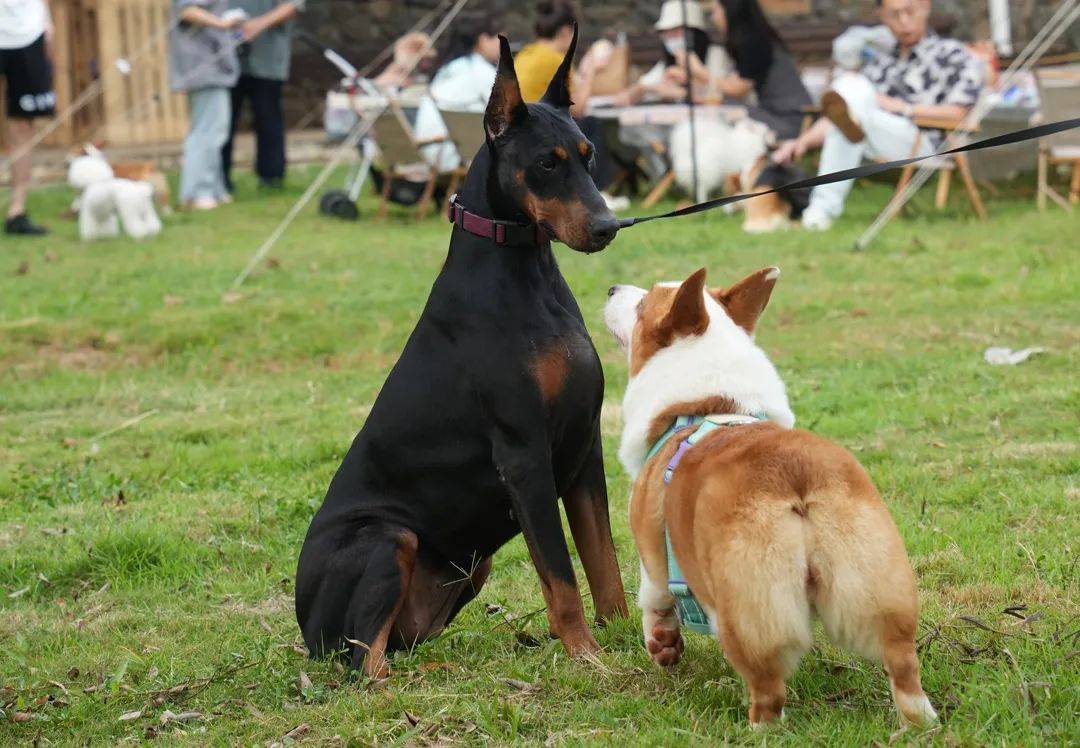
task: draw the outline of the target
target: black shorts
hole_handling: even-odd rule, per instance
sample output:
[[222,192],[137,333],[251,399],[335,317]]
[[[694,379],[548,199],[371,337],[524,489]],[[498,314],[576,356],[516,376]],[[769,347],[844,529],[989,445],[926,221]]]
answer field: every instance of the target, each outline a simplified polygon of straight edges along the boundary
[[0,49],[0,74],[6,78],[6,112],[8,117],[19,118],[52,117],[55,110],[55,95],[52,85],[52,67],[46,52],[44,34],[27,47],[15,49]]

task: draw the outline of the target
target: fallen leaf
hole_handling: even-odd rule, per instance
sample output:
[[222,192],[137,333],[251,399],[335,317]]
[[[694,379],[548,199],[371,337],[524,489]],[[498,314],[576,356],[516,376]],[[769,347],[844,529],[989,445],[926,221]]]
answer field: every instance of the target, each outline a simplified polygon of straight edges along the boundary
[[170,710],[165,710],[161,715],[160,719],[161,725],[171,721],[187,721],[197,719],[203,716],[201,712],[195,711],[186,711],[179,713],[175,713]]
[[30,269],[30,262],[23,260],[18,266],[15,274],[18,276],[23,276],[27,275]]
[[67,527],[62,527],[60,528],[42,528],[42,533],[47,536],[61,536],[67,533]]
[[230,291],[222,294],[222,301],[227,304],[236,303],[244,298],[244,293],[237,291]]
[[421,664],[418,668],[419,672],[444,671],[451,671],[455,669],[454,665],[448,662],[430,662]]
[[31,589],[31,586],[27,586],[11,593],[9,593],[8,598],[11,599],[15,599],[23,595]]
[[167,294],[163,296],[163,304],[168,307],[175,306],[183,303],[184,298],[178,295],[171,294]]
[[78,667],[72,667],[67,673],[67,677],[70,679],[75,679],[79,677],[80,671]]
[[298,681],[298,690],[303,691],[312,688],[313,684],[308,675],[304,671],[300,671]]
[[402,713],[404,718],[409,724],[409,725],[414,727],[418,725],[421,721],[419,717],[406,710]]
[[542,646],[542,642],[536,637],[524,631],[516,631],[514,635],[517,642],[521,645],[527,648],[534,648]]
[[143,713],[142,710],[137,710],[135,711],[127,712],[123,714],[119,717],[119,721],[125,722],[135,720],[141,718]]
[[32,715],[28,713],[24,712],[16,712],[12,714],[11,720],[18,723],[27,722],[32,719]]
[[296,740],[300,739],[310,731],[310,725],[306,723],[301,723],[284,735],[284,738]]
[[515,679],[505,678],[501,680],[507,685],[519,691],[526,692],[533,692],[539,690],[539,687],[535,684]]

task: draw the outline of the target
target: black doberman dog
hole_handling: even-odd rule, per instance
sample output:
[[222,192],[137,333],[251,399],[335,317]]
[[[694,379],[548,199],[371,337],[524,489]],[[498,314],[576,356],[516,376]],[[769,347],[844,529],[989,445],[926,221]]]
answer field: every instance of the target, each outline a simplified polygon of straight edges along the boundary
[[503,39],[498,75],[485,115],[486,142],[473,161],[452,211],[455,220],[448,255],[418,322],[332,482],[304,542],[296,577],[296,615],[312,656],[339,651],[350,656],[352,667],[377,677],[387,673],[385,653],[437,635],[478,592],[490,571],[492,554],[521,531],[540,579],[551,629],[572,656],[598,649],[587,624],[560,517],[557,497],[561,496],[600,620],[626,614],[626,603],[610,529],[599,423],[604,386],[601,366],[576,302],[555,261],[549,236],[581,252],[599,252],[614,238],[618,225],[589,176],[593,148],[570,116],[569,79],[576,38],[542,101],[528,105],[522,100],[508,43]]

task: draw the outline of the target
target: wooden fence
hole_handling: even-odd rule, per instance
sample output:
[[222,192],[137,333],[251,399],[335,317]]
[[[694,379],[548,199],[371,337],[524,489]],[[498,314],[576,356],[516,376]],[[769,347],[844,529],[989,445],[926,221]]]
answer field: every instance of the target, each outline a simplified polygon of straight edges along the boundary
[[[185,97],[170,91],[168,76],[168,29],[170,21],[170,0],[51,0],[50,5],[56,29],[53,47],[54,85],[57,97],[57,114],[61,113],[90,86],[100,85],[100,92],[45,140],[46,146],[65,147],[89,141],[119,146],[174,142],[183,138],[188,126]],[[131,61],[130,71],[126,74],[116,66],[117,60]],[[0,113],[0,139],[6,136],[6,126]],[[39,119],[38,126],[44,126],[47,121]]]

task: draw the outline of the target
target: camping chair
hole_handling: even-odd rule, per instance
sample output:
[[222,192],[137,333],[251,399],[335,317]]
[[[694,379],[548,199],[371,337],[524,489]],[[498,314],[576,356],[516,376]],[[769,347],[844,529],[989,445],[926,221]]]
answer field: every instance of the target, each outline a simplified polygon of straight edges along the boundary
[[[1075,131],[1067,131],[1041,139],[1039,148],[1037,205],[1040,211],[1046,209],[1047,196],[1070,213],[1073,205],[1080,203],[1080,135]],[[1036,76],[1042,107],[1043,121],[1052,122],[1077,117],[1080,110],[1080,69],[1064,70],[1036,70]],[[1072,164],[1072,169],[1069,196],[1067,200],[1048,185],[1048,173],[1050,165]]]
[[484,143],[486,138],[484,128],[484,113],[454,110],[439,110],[448,133],[448,139],[454,144],[460,158],[460,165],[452,171],[449,187],[447,191],[447,202],[454,195],[460,182],[466,174],[473,158]]
[[[939,175],[935,199],[935,206],[939,211],[947,205],[953,171],[959,172],[969,200],[974,211],[980,219],[987,219],[987,213],[972,175],[969,161],[966,154],[960,153],[924,161],[904,167],[894,193],[899,194],[904,190],[914,173],[920,166],[937,171]],[[911,155],[917,156],[921,147],[925,130],[943,130],[946,134],[947,138],[959,129],[963,120],[953,120],[923,117],[915,117],[914,122],[920,129],[920,133],[916,140]],[[962,132],[976,132],[980,129],[976,127]]]
[[426,161],[421,150],[425,146],[449,141],[443,137],[421,140],[415,138],[412,129],[400,107],[395,102],[375,120],[372,132],[372,138],[378,147],[385,170],[378,214],[379,219],[385,218],[388,212],[392,186],[395,179],[423,180],[424,184],[422,194],[416,205],[418,219],[425,218],[431,206],[436,183],[440,175],[438,168]]

